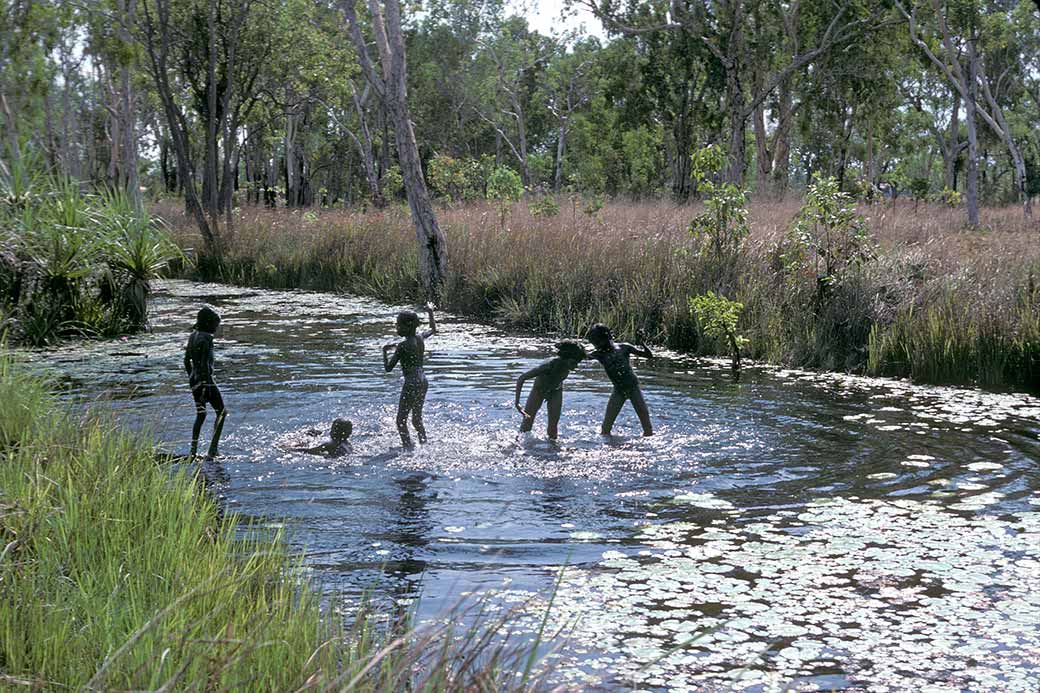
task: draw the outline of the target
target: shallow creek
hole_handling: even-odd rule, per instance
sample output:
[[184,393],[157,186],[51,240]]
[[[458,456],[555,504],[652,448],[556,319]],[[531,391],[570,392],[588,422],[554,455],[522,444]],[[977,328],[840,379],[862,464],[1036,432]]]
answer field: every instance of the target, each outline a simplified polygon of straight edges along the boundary
[[[368,299],[319,293],[262,291],[211,284],[163,282],[152,300],[152,332],[126,340],[80,344],[28,355],[33,362],[58,374],[71,403],[111,409],[127,425],[150,428],[175,452],[186,453],[194,409],[181,367],[182,348],[200,302],[214,304],[225,318],[217,339],[217,376],[230,410],[220,462],[207,471],[226,507],[268,527],[282,527],[330,598],[347,605],[366,591],[386,603],[415,604],[421,620],[437,618],[463,595],[481,595],[493,610],[514,608],[513,628],[535,632],[555,587],[547,633],[567,632],[554,656],[558,679],[607,689],[1037,691],[1040,677],[1040,400],[1024,395],[911,385],[905,382],[750,366],[735,385],[725,364],[664,353],[652,361],[635,360],[658,434],[643,440],[633,413],[626,405],[609,441],[597,435],[610,387],[598,364],[586,363],[567,380],[559,446],[544,440],[544,408],[532,437],[518,440],[511,394],[517,375],[550,355],[552,342],[442,316],[441,333],[427,341],[430,387],[425,418],[432,442],[411,453],[401,449],[393,422],[400,376],[383,374],[379,346],[393,340],[396,308]],[[337,415],[354,420],[353,455],[334,461],[285,451],[286,445],[307,443]]]

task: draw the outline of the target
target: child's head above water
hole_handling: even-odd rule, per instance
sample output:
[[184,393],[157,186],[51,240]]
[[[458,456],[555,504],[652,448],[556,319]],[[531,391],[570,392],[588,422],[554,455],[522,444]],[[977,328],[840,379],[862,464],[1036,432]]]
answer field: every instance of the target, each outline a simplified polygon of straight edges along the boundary
[[203,306],[198,312],[195,325],[195,329],[205,332],[214,333],[221,322],[221,318],[215,310],[208,306]]
[[598,348],[606,346],[613,340],[613,336],[609,328],[605,325],[601,323],[596,323],[588,330],[587,338],[592,344]]
[[400,336],[408,337],[414,335],[416,330],[421,323],[418,314],[410,310],[406,310],[398,313],[396,321],[397,331]]
[[560,341],[556,346],[557,354],[561,358],[573,361],[577,363],[585,359],[587,356],[585,349],[577,342],[569,340]]
[[347,440],[352,433],[352,422],[348,420],[337,418],[332,423],[330,432],[330,436],[333,441],[340,442]]

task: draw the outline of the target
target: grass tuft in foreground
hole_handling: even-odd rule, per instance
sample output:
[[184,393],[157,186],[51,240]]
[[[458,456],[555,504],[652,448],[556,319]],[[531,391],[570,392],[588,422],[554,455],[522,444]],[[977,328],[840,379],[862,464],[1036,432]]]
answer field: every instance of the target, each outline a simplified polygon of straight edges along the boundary
[[281,539],[236,531],[235,517],[222,518],[215,504],[188,470],[172,473],[146,435],[123,431],[101,418],[75,418],[56,410],[45,383],[21,372],[8,355],[0,355],[0,588],[0,686],[112,690],[531,690],[541,683],[529,670],[533,645],[518,646],[508,635],[508,617],[477,620],[462,612],[448,616],[441,625],[411,629],[407,615],[397,620],[364,609],[349,628],[321,615],[319,595]]

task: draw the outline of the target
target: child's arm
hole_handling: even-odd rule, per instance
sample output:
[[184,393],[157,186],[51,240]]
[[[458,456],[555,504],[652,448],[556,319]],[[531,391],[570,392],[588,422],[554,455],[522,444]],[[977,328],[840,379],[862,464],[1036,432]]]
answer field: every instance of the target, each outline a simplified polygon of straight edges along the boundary
[[[399,355],[398,346],[393,344],[387,344],[382,347],[382,352],[384,367],[386,372],[392,371],[396,365],[399,359]],[[393,357],[388,357],[387,353],[389,349],[394,349]]]
[[526,380],[536,377],[545,371],[547,367],[547,364],[542,364],[522,374],[516,382],[514,408],[526,418],[530,415],[520,406],[520,401],[523,385]]
[[632,353],[638,356],[646,358],[654,358],[653,354],[645,343],[638,346],[632,345],[630,344],[626,345]]
[[636,333],[639,339],[639,346],[642,350],[637,354],[646,358],[654,358],[654,355],[651,351],[646,342],[646,336],[644,330],[640,330]]
[[293,451],[316,455],[324,455],[328,453],[330,447],[328,443],[324,443],[319,445],[310,447],[306,447],[302,446],[289,448]]
[[434,307],[432,303],[426,303],[426,309],[429,321],[430,329],[422,333],[422,337],[425,339],[436,334],[437,332],[436,324],[434,314]]
[[654,355],[646,344],[642,331],[638,331],[637,336],[640,340],[638,346],[633,344],[625,343],[621,345],[629,355],[634,354],[641,357],[648,358],[654,358]]
[[186,344],[184,352],[184,366],[186,373],[190,376],[192,371],[190,355],[190,347],[191,341],[190,336],[187,344]]

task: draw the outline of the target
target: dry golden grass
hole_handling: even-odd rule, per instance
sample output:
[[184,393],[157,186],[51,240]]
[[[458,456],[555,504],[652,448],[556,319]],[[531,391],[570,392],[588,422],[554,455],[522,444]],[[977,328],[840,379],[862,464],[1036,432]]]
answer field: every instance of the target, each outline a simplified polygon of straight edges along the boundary
[[[753,357],[795,365],[911,376],[924,380],[1033,386],[1033,314],[1037,299],[1032,276],[1040,258],[1037,222],[1023,219],[1018,207],[983,209],[981,229],[968,230],[962,210],[903,200],[859,207],[878,252],[822,311],[797,303],[798,294],[778,269],[777,247],[802,201],[753,202],[749,210],[751,235],[745,240],[736,274],[724,279],[687,230],[700,204],[677,205],[668,201],[610,202],[595,214],[586,214],[580,202],[561,198],[558,216],[538,216],[527,202],[516,205],[501,225],[496,207],[484,202],[440,209],[439,219],[448,241],[450,267],[443,303],[448,310],[546,332],[577,335],[595,321],[608,322],[622,338],[641,330],[674,348],[710,354],[717,346],[704,338],[689,308],[689,298],[708,290],[720,290],[746,305],[742,323]],[[242,209],[219,257],[200,257],[195,276],[273,288],[303,288],[357,292],[401,302],[420,299],[414,231],[405,206],[397,205],[380,211]],[[176,207],[161,208],[182,247],[197,245],[198,234]]]

